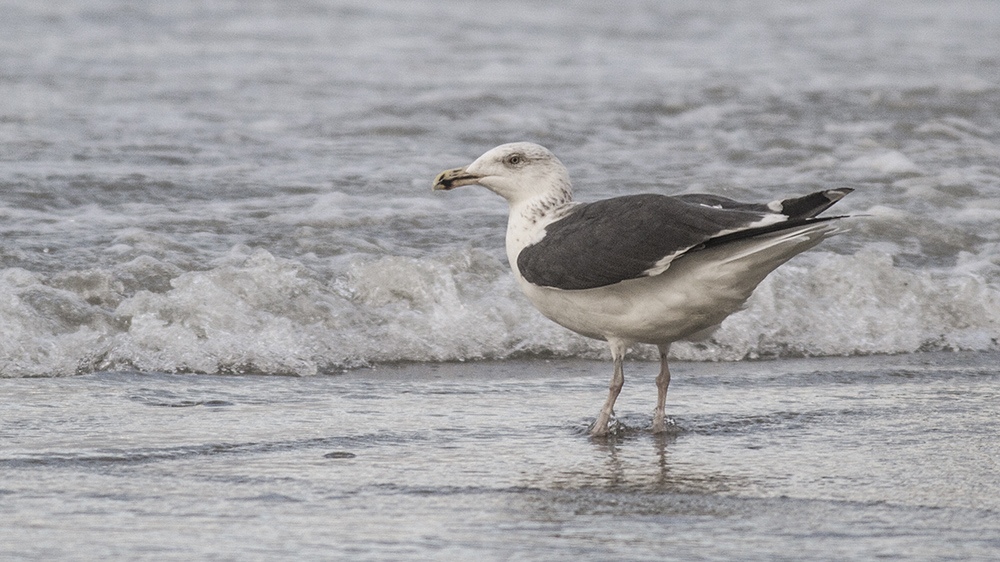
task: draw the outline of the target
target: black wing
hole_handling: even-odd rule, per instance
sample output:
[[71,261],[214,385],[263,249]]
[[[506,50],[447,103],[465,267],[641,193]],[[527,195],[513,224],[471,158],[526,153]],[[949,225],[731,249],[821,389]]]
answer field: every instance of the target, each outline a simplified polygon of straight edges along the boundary
[[722,242],[802,224],[847,194],[851,190],[829,190],[768,205],[739,203],[730,199],[709,195],[688,195],[673,197],[650,194],[619,197],[577,206],[565,217],[547,226],[545,236],[538,242],[523,249],[517,257],[517,265],[522,277],[536,285],[571,290],[595,288],[660,272],[671,259],[718,239]]
[[720,196],[707,194],[684,194],[673,197],[687,202],[730,210],[742,210],[765,213],[780,213],[791,219],[813,218],[854,190],[850,188],[839,188],[815,192],[808,195],[790,198],[766,204],[750,203],[744,203]]

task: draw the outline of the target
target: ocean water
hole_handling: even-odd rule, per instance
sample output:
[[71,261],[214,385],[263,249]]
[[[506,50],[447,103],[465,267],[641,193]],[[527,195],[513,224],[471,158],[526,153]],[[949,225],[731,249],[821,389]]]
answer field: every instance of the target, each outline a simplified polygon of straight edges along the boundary
[[[66,0],[53,2],[0,1],[0,544],[17,559],[176,558],[193,559],[367,557],[592,559],[652,555],[726,560],[748,551],[773,560],[809,544],[808,558],[883,555],[941,560],[997,557],[996,449],[987,435],[994,423],[1000,310],[1000,16],[991,1],[647,2],[489,3],[446,1],[136,3]],[[584,436],[610,372],[605,344],[573,335],[540,316],[518,292],[503,256],[506,203],[479,187],[432,194],[432,177],[499,144],[526,139],[550,147],[568,167],[580,201],[639,192],[706,192],[756,202],[843,185],[856,190],[833,209],[851,215],[848,231],[780,268],[709,340],[672,347],[679,367],[668,406],[679,432],[666,440],[646,435],[648,389],[639,391],[656,351],[639,346],[627,374],[637,405],[622,408],[623,433],[604,444]]]
[[656,365],[643,362],[626,364],[627,384],[616,408],[621,424],[610,439],[591,439],[587,433],[607,390],[607,362],[573,359],[394,365],[315,377],[104,372],[68,378],[4,379],[0,463],[0,557],[4,560],[712,560],[995,560],[1000,550],[1000,446],[996,437],[996,406],[1000,393],[997,353],[942,353],[743,362],[677,362],[668,410],[675,424],[671,434],[650,435]]

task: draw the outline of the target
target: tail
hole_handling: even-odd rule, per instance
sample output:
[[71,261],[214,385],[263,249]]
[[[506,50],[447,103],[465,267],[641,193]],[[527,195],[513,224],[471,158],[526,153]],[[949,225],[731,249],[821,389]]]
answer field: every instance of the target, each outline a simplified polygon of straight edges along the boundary
[[[689,267],[697,273],[705,287],[712,287],[720,300],[724,294],[731,302],[740,304],[746,300],[761,281],[773,271],[795,256],[812,248],[827,238],[841,232],[835,223],[836,217],[825,219],[810,219],[804,223],[778,230],[716,244],[686,255],[675,261],[677,266]],[[735,304],[733,310],[740,305]]]
[[758,262],[770,271],[778,267],[792,257],[817,245],[825,239],[842,231],[832,221],[843,217],[831,217],[811,220],[797,226],[792,226],[779,230],[741,239],[719,247],[724,256],[720,263],[727,264],[743,260]]

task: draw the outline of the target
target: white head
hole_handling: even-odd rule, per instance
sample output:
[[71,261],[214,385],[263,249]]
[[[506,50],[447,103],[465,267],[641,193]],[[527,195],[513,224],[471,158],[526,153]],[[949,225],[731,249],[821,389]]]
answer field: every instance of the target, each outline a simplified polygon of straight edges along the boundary
[[433,190],[449,190],[459,186],[477,184],[487,188],[505,198],[511,206],[536,199],[557,199],[560,203],[572,199],[572,190],[568,172],[558,158],[547,149],[537,144],[526,142],[516,142],[499,146],[485,153],[468,166],[445,171],[437,176],[433,186]]

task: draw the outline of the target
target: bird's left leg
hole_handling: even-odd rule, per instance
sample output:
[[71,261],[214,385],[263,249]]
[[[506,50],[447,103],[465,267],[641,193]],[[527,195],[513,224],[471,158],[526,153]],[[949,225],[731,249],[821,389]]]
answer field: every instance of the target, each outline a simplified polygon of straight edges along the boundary
[[654,413],[652,433],[661,433],[665,431],[665,402],[668,388],[671,376],[668,368],[667,357],[670,348],[670,344],[658,345],[661,368],[660,372],[656,379],[658,394],[656,408]]
[[608,340],[611,349],[614,366],[614,370],[609,389],[609,394],[596,422],[591,430],[591,436],[600,436],[607,435],[608,431],[608,426],[610,419],[613,414],[613,408],[617,398],[624,384],[623,361],[627,348],[627,343],[621,340],[613,339]]

